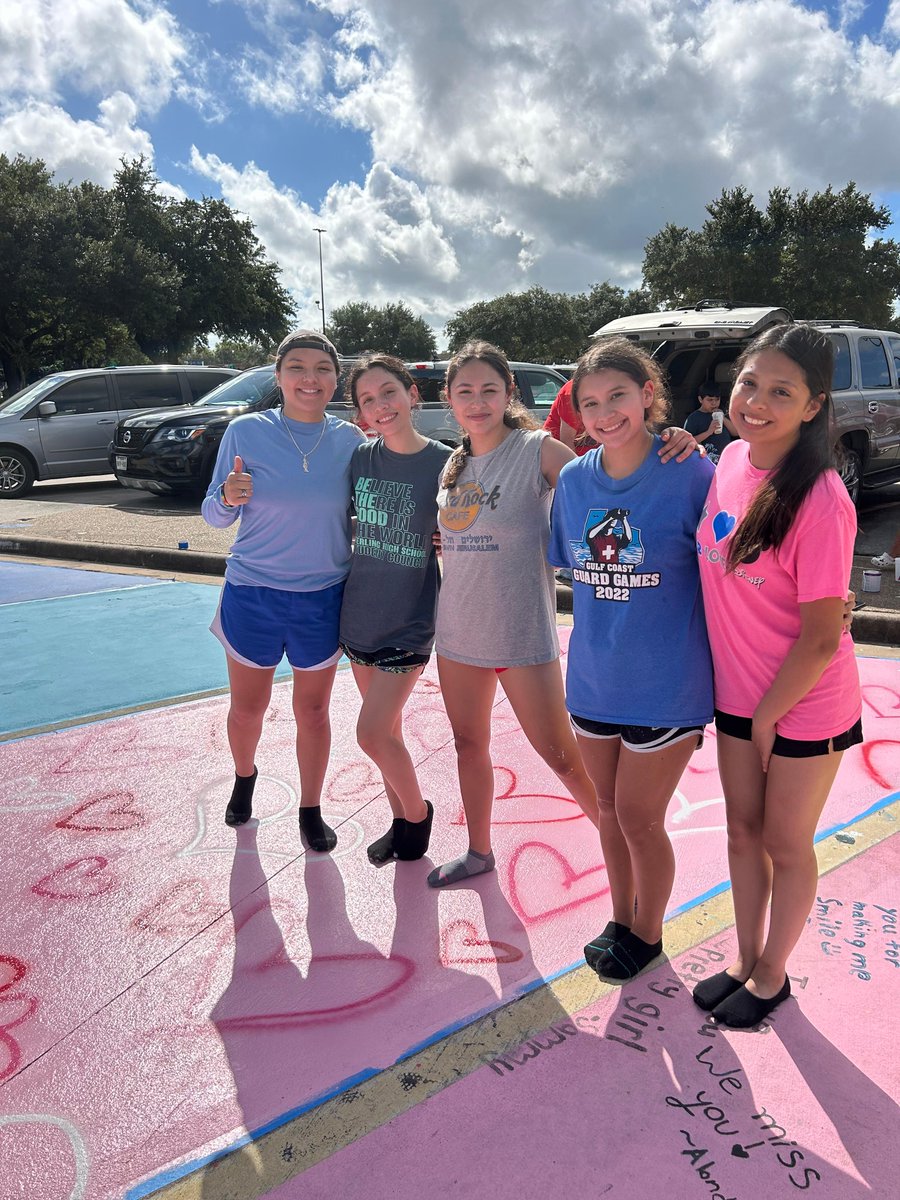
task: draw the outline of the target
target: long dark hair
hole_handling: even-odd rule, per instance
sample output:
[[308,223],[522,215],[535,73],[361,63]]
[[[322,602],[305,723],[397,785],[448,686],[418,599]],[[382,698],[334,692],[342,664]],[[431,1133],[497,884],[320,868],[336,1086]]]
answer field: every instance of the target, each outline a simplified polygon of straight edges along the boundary
[[344,385],[344,395],[346,403],[360,412],[357,390],[359,379],[369,370],[380,368],[395,378],[407,392],[416,387],[415,380],[403,362],[395,356],[381,352],[370,352],[359,358],[353,365]]
[[[539,427],[520,400],[513,375],[505,354],[492,344],[482,340],[474,340],[467,343],[449,359],[442,397],[445,404],[449,404],[449,391],[458,371],[469,362],[476,361],[484,362],[494,370],[505,382],[509,397],[503,416],[503,423],[511,429],[535,429]],[[454,487],[471,453],[471,442],[468,435],[464,435],[460,444],[449,458],[442,477],[442,485],[448,489]]]
[[778,548],[790,529],[800,507],[818,479],[834,463],[833,440],[833,413],[831,391],[834,366],[834,347],[828,336],[814,326],[802,323],[774,325],[759,335],[738,358],[735,369],[737,377],[750,358],[765,350],[776,350],[785,355],[801,369],[811,397],[825,397],[820,409],[810,421],[801,423],[798,440],[756,492],[730,543],[727,568],[730,572],[742,563],[754,561],[762,551]]

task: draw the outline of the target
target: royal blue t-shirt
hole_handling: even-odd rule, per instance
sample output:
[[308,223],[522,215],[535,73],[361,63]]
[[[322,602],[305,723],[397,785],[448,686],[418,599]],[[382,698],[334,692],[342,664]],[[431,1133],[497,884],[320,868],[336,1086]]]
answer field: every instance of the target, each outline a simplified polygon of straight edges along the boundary
[[713,473],[711,463],[695,454],[682,463],[662,463],[657,454],[663,442],[658,437],[639,469],[624,479],[611,479],[602,468],[602,447],[568,463],[560,473],[553,508],[548,556],[553,565],[572,568],[574,626],[567,657],[567,708],[574,715],[605,723],[669,727],[707,724],[713,713],[712,670],[697,565],[696,532]]

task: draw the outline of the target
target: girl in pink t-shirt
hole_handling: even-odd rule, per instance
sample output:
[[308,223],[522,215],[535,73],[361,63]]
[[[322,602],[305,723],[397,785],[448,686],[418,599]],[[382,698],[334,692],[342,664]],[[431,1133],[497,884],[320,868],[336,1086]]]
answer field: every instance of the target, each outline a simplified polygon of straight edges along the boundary
[[696,986],[693,999],[722,1023],[743,1029],[755,1026],[791,993],[785,964],[802,931],[816,894],[818,874],[812,839],[844,750],[862,741],[860,692],[852,641],[841,625],[856,530],[855,510],[837,474],[831,467],[832,343],[819,329],[803,323],[770,327],[739,358],[729,413],[741,438],[724,449],[696,535],[704,602],[714,666],[718,758],[726,805],[729,859],[738,947],[735,963]]

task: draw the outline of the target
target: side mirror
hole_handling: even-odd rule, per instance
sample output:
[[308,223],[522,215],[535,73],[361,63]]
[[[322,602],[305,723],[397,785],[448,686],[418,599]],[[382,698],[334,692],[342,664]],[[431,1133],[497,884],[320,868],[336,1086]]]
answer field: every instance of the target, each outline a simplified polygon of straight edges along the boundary
[[57,413],[57,406],[54,400],[46,400],[39,403],[37,412],[40,417],[48,417]]

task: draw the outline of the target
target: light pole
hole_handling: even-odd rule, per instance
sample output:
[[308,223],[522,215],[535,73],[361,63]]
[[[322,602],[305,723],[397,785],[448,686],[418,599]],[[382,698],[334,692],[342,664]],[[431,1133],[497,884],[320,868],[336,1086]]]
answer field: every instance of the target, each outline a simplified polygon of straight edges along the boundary
[[326,319],[324,295],[324,278],[322,248],[322,234],[327,232],[324,228],[314,227],[314,231],[317,232],[318,238],[319,263],[320,271],[320,289],[321,303],[322,331],[324,336],[326,328]]

